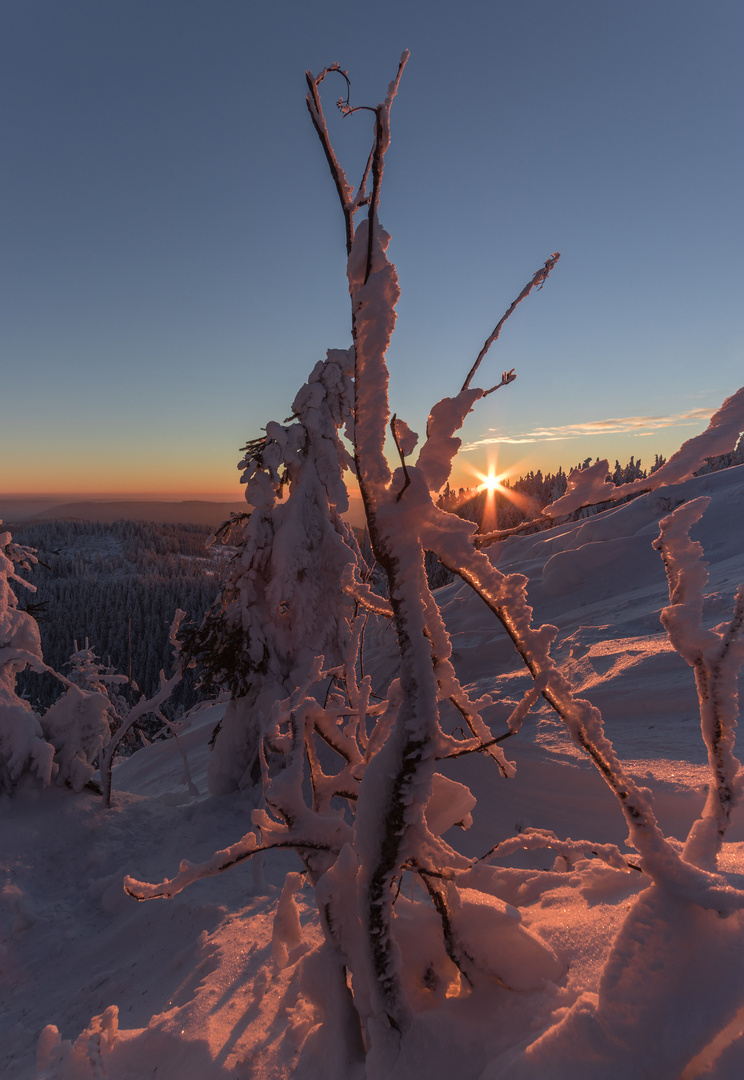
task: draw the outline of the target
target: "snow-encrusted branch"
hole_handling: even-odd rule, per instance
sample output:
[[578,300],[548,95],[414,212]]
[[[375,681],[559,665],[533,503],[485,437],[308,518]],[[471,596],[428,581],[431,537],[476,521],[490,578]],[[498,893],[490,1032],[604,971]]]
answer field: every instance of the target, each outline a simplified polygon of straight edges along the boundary
[[368,208],[367,253],[364,278],[364,284],[368,283],[373,267],[373,258],[376,240],[375,235],[385,155],[390,143],[390,112],[393,100],[397,93],[402,74],[410,55],[406,49],[400,59],[397,74],[389,85],[385,101],[375,108],[375,131],[372,155],[372,193]]
[[544,531],[554,527],[556,521],[542,517],[535,519],[524,521],[515,526],[509,528],[492,530],[488,532],[477,534],[474,538],[474,545],[479,549],[489,546],[494,543],[505,540],[511,536],[523,534],[523,533]]
[[587,469],[575,469],[569,474],[567,492],[542,510],[543,515],[553,518],[574,512],[584,507],[607,501],[615,501],[673,484],[680,483],[692,477],[707,459],[733,450],[744,427],[744,386],[724,402],[711,418],[707,429],[684,443],[663,466],[647,477],[616,486],[607,478],[610,470],[607,460],[598,461]]
[[738,713],[738,672],[744,664],[744,584],[737,590],[732,618],[727,625],[711,630],[703,628],[703,591],[708,579],[701,545],[690,537],[690,530],[701,518],[710,501],[708,497],[701,497],[681,506],[660,522],[660,534],[653,544],[663,558],[669,584],[670,605],[662,610],[661,620],[675,649],[694,670],[699,702],[702,736],[707,748],[710,774],[708,794],[702,815],[691,828],[683,855],[692,863],[713,870],[734,808],[739,799],[741,764],[733,753]]
[[186,860],[181,861],[178,874],[157,884],[146,883],[126,874],[123,880],[124,890],[131,896],[140,901],[161,898],[171,899],[197,880],[221,874],[257,854],[272,850],[327,850],[325,846],[316,841],[311,840],[304,842],[299,837],[285,840],[276,840],[266,844],[259,844],[254,832],[247,834],[234,844],[225,849],[216,852],[207,860],[196,865]]
[[700,870],[684,861],[663,836],[646,795],[624,770],[612,744],[605,734],[599,710],[584,699],[575,696],[568,680],[557,668],[548,651],[557,629],[547,625],[537,628],[532,627],[532,610],[526,602],[526,579],[521,575],[502,575],[483,554],[473,550],[468,525],[433,507],[431,529],[425,536],[426,546],[435,552],[443,565],[469,584],[498,618],[534,679],[541,678],[542,696],[564,722],[574,742],[588,755],[618,799],[629,827],[631,841],[641,856],[643,869],[656,881],[679,896],[717,910],[737,910],[744,905],[744,893],[728,888],[720,877]]
[[427,422],[426,441],[419,454],[416,466],[425,476],[430,491],[440,491],[450,476],[453,460],[461,445],[461,439],[456,435],[476,401],[513,382],[517,378],[514,369],[504,372],[499,383],[486,390],[471,387],[472,380],[489,349],[499,336],[502,326],[521,301],[525,299],[534,288],[541,288],[560,255],[556,251],[534,275],[505,313],[483,346],[460,391],[454,398],[443,398],[432,409]]
[[526,828],[516,836],[497,843],[478,860],[485,861],[492,858],[500,859],[521,850],[553,850],[556,854],[564,856],[570,865],[578,858],[593,856],[615,868],[624,870],[628,868],[628,860],[615,844],[599,844],[588,841],[575,841],[569,838],[561,840],[551,830],[532,828]]
[[393,611],[391,604],[385,598],[374,592],[368,584],[360,579],[358,567],[354,564],[348,564],[342,579],[342,587],[344,591],[366,609],[371,612],[388,618],[392,617]]

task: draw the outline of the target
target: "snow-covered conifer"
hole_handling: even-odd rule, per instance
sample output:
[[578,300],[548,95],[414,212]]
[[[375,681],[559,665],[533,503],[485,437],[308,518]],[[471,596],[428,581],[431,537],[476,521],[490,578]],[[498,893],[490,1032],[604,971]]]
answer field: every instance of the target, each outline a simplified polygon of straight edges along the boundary
[[85,691],[71,683],[66,691],[41,717],[41,725],[46,737],[55,748],[54,762],[58,766],[57,783],[69,784],[78,793],[91,778],[95,770],[94,762],[98,760],[104,747],[110,739],[109,718],[109,699],[105,694]]
[[188,645],[205,667],[207,679],[230,691],[230,701],[215,740],[209,775],[210,790],[219,794],[257,781],[260,776],[259,744],[275,704],[307,679],[317,654],[322,654],[331,666],[340,662],[346,653],[354,602],[338,588],[347,566],[357,565],[360,555],[354,532],[341,516],[349,507],[342,471],[353,464],[339,434],[342,428],[352,437],[352,352],[330,349],[326,360],[318,363],[292,404],[292,417],[287,423],[267,423],[265,436],[248,443],[240,467],[251,512],[233,519],[221,529],[221,538],[237,547],[219,597]]
[[122,693],[117,688],[128,685],[130,681],[127,676],[116,672],[112,664],[103,664],[86,637],[84,647],[80,648],[77,641],[74,642],[74,649],[69,662],[69,681],[87,692],[102,694],[108,698],[109,704],[107,708],[109,727],[112,732],[117,728],[130,709],[130,705]]

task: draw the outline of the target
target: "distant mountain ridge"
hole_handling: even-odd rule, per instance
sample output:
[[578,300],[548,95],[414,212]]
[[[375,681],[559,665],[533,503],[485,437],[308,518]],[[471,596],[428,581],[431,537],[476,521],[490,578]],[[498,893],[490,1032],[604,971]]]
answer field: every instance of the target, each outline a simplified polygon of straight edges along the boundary
[[[12,523],[76,518],[80,520],[110,523],[119,520],[137,520],[170,523],[196,524],[216,527],[233,513],[245,512],[248,508],[246,502],[212,502],[204,500],[182,501],[112,501],[108,502],[86,501],[64,503],[25,514],[16,512],[13,516]],[[8,514],[9,523],[12,517]]]

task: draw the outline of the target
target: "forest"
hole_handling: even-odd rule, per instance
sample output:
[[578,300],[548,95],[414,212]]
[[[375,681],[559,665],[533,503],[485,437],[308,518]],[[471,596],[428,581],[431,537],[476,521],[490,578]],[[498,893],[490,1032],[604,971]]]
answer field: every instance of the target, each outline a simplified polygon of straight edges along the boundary
[[[208,527],[122,520],[112,524],[62,520],[22,525],[13,532],[17,541],[36,549],[38,561],[27,578],[37,591],[23,603],[38,621],[44,658],[51,667],[65,673],[76,644],[82,649],[87,641],[103,665],[135,682],[137,688],[149,697],[158,685],[159,672],[170,663],[169,628],[177,609],[183,610],[191,621],[199,621],[218,593],[220,568],[229,552],[220,546],[207,549],[206,542],[210,532]],[[50,675],[21,672],[18,685],[36,709],[47,709],[60,694],[60,684]],[[171,717],[192,707],[199,698],[192,673],[188,673],[168,704]]]

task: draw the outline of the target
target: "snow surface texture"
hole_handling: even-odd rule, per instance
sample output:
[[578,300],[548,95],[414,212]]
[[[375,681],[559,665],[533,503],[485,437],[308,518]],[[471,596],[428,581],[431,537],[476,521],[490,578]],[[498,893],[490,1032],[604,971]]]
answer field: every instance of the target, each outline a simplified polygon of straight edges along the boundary
[[[0,847],[0,1075],[4,1080],[166,1077],[181,1080],[363,1078],[334,1023],[331,983],[313,898],[296,856],[275,851],[193,885],[172,900],[138,904],[121,889],[124,874],[157,881],[175,873],[182,858],[198,863],[243,836],[253,808],[250,792],[211,797],[207,788],[208,740],[224,705],[196,714],[179,740],[145,748],[116,767],[111,810],[88,791],[26,787],[3,799]],[[724,917],[663,894],[637,871],[617,869],[564,842],[571,837],[623,848],[627,831],[614,797],[546,706],[536,705],[507,744],[517,775],[504,780],[484,754],[449,761],[426,813],[430,824],[466,856],[480,855],[515,833],[525,839],[523,855],[511,853],[492,902],[474,887],[460,890],[466,925],[487,946],[490,924],[499,926],[500,948],[492,958],[495,976],[467,989],[441,947],[436,923],[410,917],[425,899],[406,875],[396,907],[395,929],[416,1011],[392,1077],[445,1080],[650,1078],[736,1080],[744,1073],[744,937],[740,914]],[[670,600],[662,559],[652,547],[662,519],[679,504],[704,496],[712,500],[691,535],[703,545],[709,578],[704,588],[703,625],[709,630],[731,619],[734,592],[744,577],[744,467],[689,480],[574,525],[508,541],[493,552],[500,569],[526,572],[537,619],[560,627],[552,650],[566,667],[574,689],[602,708],[608,733],[633,778],[653,791],[653,806],[664,832],[681,842],[704,810],[708,770],[692,670],[672,647],[659,619]],[[467,587],[455,583],[438,592],[461,681],[472,697],[494,691],[500,702],[483,713],[497,734],[529,685],[523,667],[485,606]],[[744,822],[735,808],[718,865],[733,886],[744,885]],[[388,634],[370,635],[366,660],[375,685],[384,690],[396,665]],[[552,853],[530,849],[539,829],[559,836]],[[190,788],[181,751],[188,757]]]

